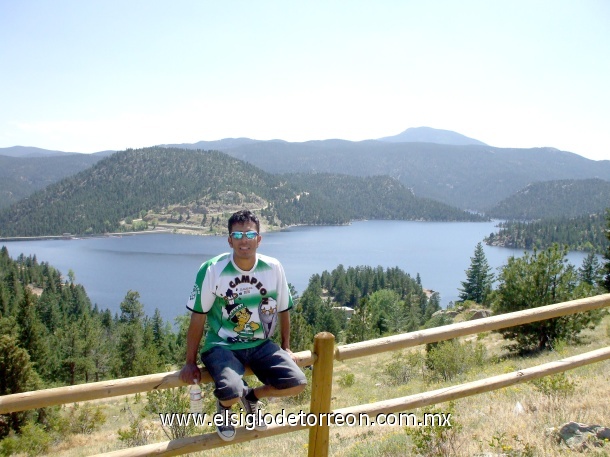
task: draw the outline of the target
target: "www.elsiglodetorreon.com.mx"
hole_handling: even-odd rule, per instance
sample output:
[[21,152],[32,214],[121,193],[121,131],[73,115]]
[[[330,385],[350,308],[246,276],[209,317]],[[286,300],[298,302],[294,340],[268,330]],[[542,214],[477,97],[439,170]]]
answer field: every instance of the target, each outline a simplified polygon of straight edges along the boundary
[[250,414],[241,415],[227,410],[224,415],[217,413],[213,414],[173,413],[159,413],[161,424],[169,427],[177,425],[184,426],[192,425],[199,426],[206,426],[219,425],[229,422],[236,427],[244,426],[248,430],[253,430],[256,423],[264,423],[268,426],[272,425],[285,426],[322,426],[326,425],[345,426],[439,426],[450,427],[451,413],[425,413],[421,418],[413,413],[392,413],[388,414],[380,413],[373,418],[364,413],[346,413],[334,412],[315,414],[302,411],[296,413],[283,411],[275,414],[265,413],[259,410],[258,415]]

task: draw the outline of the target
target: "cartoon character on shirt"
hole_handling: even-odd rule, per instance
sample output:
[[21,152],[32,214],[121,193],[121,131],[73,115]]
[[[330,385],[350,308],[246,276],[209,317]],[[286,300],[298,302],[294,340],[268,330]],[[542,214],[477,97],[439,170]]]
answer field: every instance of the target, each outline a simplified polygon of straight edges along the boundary
[[238,335],[238,340],[243,341],[249,341],[253,339],[255,331],[259,329],[260,325],[255,322],[250,322],[252,313],[245,304],[235,302],[237,296],[229,289],[224,297],[226,304],[225,309],[228,315],[228,319],[237,325],[233,329]]

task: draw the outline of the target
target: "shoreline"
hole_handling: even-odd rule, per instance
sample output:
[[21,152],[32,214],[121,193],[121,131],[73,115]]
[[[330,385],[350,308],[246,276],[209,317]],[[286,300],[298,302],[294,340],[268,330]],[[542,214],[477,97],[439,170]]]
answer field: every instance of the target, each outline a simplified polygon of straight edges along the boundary
[[[164,233],[175,234],[181,234],[197,236],[229,236],[226,230],[219,232],[210,232],[195,226],[191,226],[163,224],[153,229],[147,230],[124,232],[116,232],[86,235],[80,235],[67,233],[60,235],[21,236],[19,237],[0,237],[0,242],[29,241],[60,240],[72,240],[96,238],[104,238]],[[281,231],[293,227],[306,226],[309,224],[294,224],[283,227],[271,226],[261,223],[261,234]],[[334,224],[326,224],[318,226],[329,226]],[[349,224],[338,224],[341,225],[351,225]]]

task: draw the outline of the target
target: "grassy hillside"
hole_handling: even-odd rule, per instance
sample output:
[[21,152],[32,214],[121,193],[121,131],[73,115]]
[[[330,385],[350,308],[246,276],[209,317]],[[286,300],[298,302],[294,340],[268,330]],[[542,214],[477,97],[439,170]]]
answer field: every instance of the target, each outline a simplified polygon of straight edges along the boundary
[[[560,457],[565,456],[583,456],[582,452],[571,450],[557,439],[556,429],[565,423],[572,421],[610,426],[607,406],[610,401],[610,391],[607,387],[610,360],[566,372],[566,376],[556,376],[458,400],[451,406],[446,403],[437,405],[436,411],[452,411],[451,422],[454,427],[443,434],[444,455],[462,457],[477,455],[487,452],[494,455]],[[417,358],[418,349],[401,351],[334,363],[332,408],[340,408],[405,396],[467,382],[542,364],[610,345],[610,316],[596,330],[587,332],[580,346],[568,346],[530,358],[505,357],[500,337],[494,333],[465,338],[485,347],[487,363],[464,372],[449,381],[432,381],[420,373],[408,371],[409,360]],[[144,395],[105,400],[94,403],[108,419],[102,427],[89,434],[74,434],[47,454],[54,457],[72,457],[116,450],[127,445],[118,439],[118,430],[128,431],[131,426],[141,431],[141,444],[168,440],[154,414],[144,411],[147,401]],[[336,457],[364,457],[417,455],[413,438],[401,426],[335,427],[330,430],[330,455]],[[307,455],[308,431],[301,431],[288,434],[225,447],[211,451],[217,457],[231,457],[244,455],[274,457]],[[275,414],[284,410],[296,413],[309,410],[308,400],[299,401],[275,399],[266,404],[264,412]],[[586,455],[605,456],[610,450],[607,443],[603,448],[589,450]],[[211,408],[211,393],[207,385],[204,396]],[[65,405],[64,414],[69,414],[76,405]],[[189,455],[208,456],[209,451]],[[215,433],[204,429],[194,433]],[[136,421],[141,411],[145,418]],[[423,410],[411,412],[422,415]]]

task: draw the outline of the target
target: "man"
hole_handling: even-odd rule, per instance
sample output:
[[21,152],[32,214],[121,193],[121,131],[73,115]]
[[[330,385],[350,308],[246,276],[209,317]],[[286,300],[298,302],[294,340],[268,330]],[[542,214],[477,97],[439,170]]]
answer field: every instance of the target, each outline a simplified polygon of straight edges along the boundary
[[[243,210],[233,214],[228,221],[229,236],[228,242],[232,252],[222,254],[207,261],[200,267],[187,307],[192,312],[187,337],[187,349],[186,362],[180,373],[180,379],[186,383],[200,382],[201,374],[197,365],[197,352],[207,319],[208,329],[201,355],[201,359],[214,381],[218,412],[225,419],[222,425],[217,425],[217,432],[224,441],[231,441],[235,435],[235,427],[230,419],[232,405],[240,401],[246,413],[258,417],[258,400],[268,397],[279,397],[296,395],[304,389],[307,380],[295,361],[295,357],[290,350],[290,319],[289,310],[293,305],[282,265],[276,259],[257,253],[261,240],[259,219],[252,212]],[[244,368],[247,364],[264,385],[251,389],[243,379]],[[278,321],[281,335],[281,347],[270,340]],[[267,425],[254,419],[254,429],[264,430]]]

